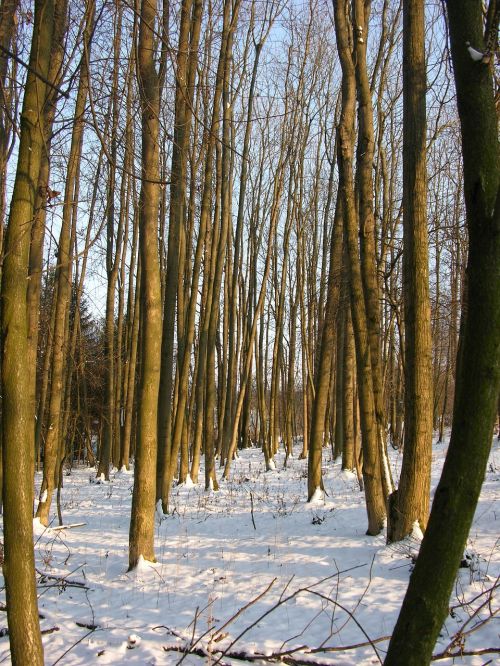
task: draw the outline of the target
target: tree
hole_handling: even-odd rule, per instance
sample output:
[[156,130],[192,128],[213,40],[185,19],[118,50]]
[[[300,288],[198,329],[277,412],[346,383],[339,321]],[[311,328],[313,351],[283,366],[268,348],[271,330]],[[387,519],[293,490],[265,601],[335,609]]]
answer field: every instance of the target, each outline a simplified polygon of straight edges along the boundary
[[43,654],[37,608],[37,595],[35,582],[32,519],[32,489],[34,470],[33,407],[30,398],[29,384],[30,372],[28,365],[27,283],[31,226],[35,212],[35,202],[44,141],[43,118],[43,105],[46,94],[46,83],[49,66],[53,32],[54,0],[36,0],[34,25],[30,57],[30,67],[24,94],[18,162],[5,243],[6,254],[4,260],[1,292],[2,302],[2,357],[3,411],[2,420],[4,483],[3,487],[4,519],[4,571],[12,664],[43,665]]
[[426,527],[429,509],[432,433],[432,350],[428,269],[428,245],[426,199],[427,191],[426,162],[426,87],[424,2],[413,0],[403,2],[403,261],[403,283],[405,314],[405,378],[404,443],[403,460],[399,488],[390,496],[389,505],[388,541],[397,541],[411,533],[414,523],[418,523],[422,529]]
[[157,15],[157,0],[141,0],[138,51],[138,82],[140,94],[142,119],[142,165],[139,221],[140,231],[139,243],[141,264],[140,303],[142,330],[141,368],[138,401],[137,442],[129,542],[129,569],[135,568],[141,556],[146,560],[155,561],[154,548],[154,518],[156,491],[157,423],[162,320],[160,272],[158,250],[158,217],[160,198],[159,163],[159,129],[160,91],[159,78],[155,64],[155,41],[154,28]]
[[381,473],[379,438],[376,415],[376,406],[373,382],[373,367],[371,359],[369,333],[362,279],[362,270],[358,245],[358,217],[356,211],[353,172],[355,93],[355,68],[351,51],[352,31],[347,18],[346,7],[340,2],[334,2],[335,26],[338,50],[342,68],[342,101],[340,121],[338,129],[338,159],[341,184],[341,195],[343,199],[344,231],[346,239],[349,273],[352,318],[356,352],[356,363],[359,397],[363,458],[363,474],[368,520],[368,534],[375,535],[382,531],[386,513]]
[[[76,226],[80,165],[83,143],[84,126],[83,117],[88,91],[88,74],[86,64],[86,52],[82,57],[78,90],[75,108],[75,121],[73,125],[65,186],[63,211],[57,255],[56,284],[55,294],[51,383],[48,413],[49,424],[44,449],[43,478],[36,515],[44,526],[48,526],[53,491],[57,483],[59,464],[64,455],[63,448],[63,428],[62,413],[64,409],[65,380],[68,357],[68,332],[70,304],[71,298],[74,244]],[[88,8],[84,42],[88,47],[93,21],[93,2]]]
[[[497,40],[500,9],[494,0],[490,3],[485,30],[483,24],[482,2],[478,0],[447,0],[450,41],[461,129],[464,176],[464,190],[469,241],[466,305],[462,313],[456,388],[450,444],[420,551],[390,644],[385,664],[421,665],[429,663],[435,642],[448,611],[449,598],[472,521],[483,480],[491,444],[500,382],[500,297],[499,280],[500,252],[500,157],[497,119],[490,65]],[[468,45],[485,54],[482,58],[472,57]]]

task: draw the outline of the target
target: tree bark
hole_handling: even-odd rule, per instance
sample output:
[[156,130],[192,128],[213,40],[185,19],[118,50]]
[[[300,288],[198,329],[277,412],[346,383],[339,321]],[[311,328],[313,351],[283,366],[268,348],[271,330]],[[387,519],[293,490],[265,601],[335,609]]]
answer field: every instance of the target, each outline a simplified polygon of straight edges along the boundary
[[[500,158],[497,121],[491,71],[487,63],[473,60],[468,51],[466,42],[482,52],[491,36],[483,36],[482,4],[480,0],[447,0],[451,49],[461,127],[466,215],[469,234],[469,255],[467,268],[468,290],[467,308],[463,312],[451,439],[441,478],[437,487],[429,521],[419,554],[390,644],[385,665],[405,663],[409,666],[428,664],[439,632],[448,613],[449,598],[472,521],[483,480],[490,450],[500,382],[500,291],[498,283],[498,268],[500,264]],[[495,45],[497,41],[499,11],[492,26]]]
[[44,139],[42,106],[46,96],[46,86],[33,72],[38,72],[46,79],[49,67],[53,30],[54,4],[53,0],[38,0],[35,4],[34,28],[30,56],[30,66],[24,94],[18,162],[5,244],[6,250],[3,267],[1,295],[2,299],[2,360],[3,406],[2,422],[4,482],[3,486],[4,520],[4,573],[6,588],[7,612],[12,664],[21,666],[26,664],[43,666],[43,653],[38,616],[33,544],[32,507],[34,464],[33,427],[33,406],[30,399],[29,382],[27,322],[27,283],[31,226],[35,212],[35,201]]
[[160,270],[158,251],[158,216],[160,201],[159,168],[159,128],[160,94],[159,78],[155,65],[155,39],[154,28],[157,11],[157,0],[141,0],[138,52],[138,82],[140,93],[142,120],[142,171],[139,219],[140,231],[139,243],[141,260],[140,305],[142,325],[141,370],[138,400],[137,439],[129,543],[129,570],[135,568],[141,556],[146,560],[155,561],[154,546],[154,521],[156,490],[157,432],[158,399],[160,375],[162,318]]
[[387,541],[398,541],[410,534],[416,522],[425,531],[429,509],[433,419],[432,398],[432,350],[428,266],[426,147],[426,86],[424,0],[405,0],[403,4],[403,250],[403,280],[405,315],[405,387],[404,446],[402,467],[398,490],[390,497]]
[[380,453],[373,382],[373,368],[371,360],[369,335],[358,244],[358,227],[356,211],[353,171],[355,94],[355,71],[351,53],[349,28],[345,6],[341,3],[335,3],[335,26],[338,48],[342,69],[342,107],[338,135],[339,146],[338,151],[339,170],[342,182],[342,192],[344,211],[344,227],[347,244],[351,299],[351,306],[356,352],[356,362],[359,398],[363,457],[363,474],[368,521],[367,534],[376,535],[383,529],[386,513],[381,474]]

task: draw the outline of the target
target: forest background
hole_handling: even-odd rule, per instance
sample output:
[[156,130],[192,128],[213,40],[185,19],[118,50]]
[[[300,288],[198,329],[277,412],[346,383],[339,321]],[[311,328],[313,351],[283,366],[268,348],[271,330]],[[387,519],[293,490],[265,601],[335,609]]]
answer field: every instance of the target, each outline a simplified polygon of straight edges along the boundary
[[[134,466],[129,562],[130,570],[143,558],[154,562],[154,515],[157,502],[167,514],[172,483],[197,482],[202,455],[205,490],[218,490],[217,464],[228,479],[236,449],[259,445],[269,472],[281,447],[289,458],[298,440],[308,461],[308,501],[323,497],[322,454],[327,446],[346,470],[355,470],[366,497],[367,533],[398,541],[428,522],[432,433],[452,426],[450,451],[419,558],[407,597],[386,662],[409,646],[415,664],[429,658],[440,627],[484,475],[499,392],[499,234],[496,52],[499,10],[494,0],[486,8],[479,2],[420,3],[242,0],[86,3],[3,0],[1,8],[1,208],[4,257],[2,269],[3,490],[7,607],[13,662],[41,664],[32,545],[33,476],[35,466],[44,472],[35,512],[38,523],[49,526],[66,465],[97,462],[97,478],[109,482],[111,468]],[[394,490],[386,447],[404,450],[398,490]],[[429,586],[427,552],[438,558],[440,585]],[[105,291],[104,317],[100,317],[94,300]]]

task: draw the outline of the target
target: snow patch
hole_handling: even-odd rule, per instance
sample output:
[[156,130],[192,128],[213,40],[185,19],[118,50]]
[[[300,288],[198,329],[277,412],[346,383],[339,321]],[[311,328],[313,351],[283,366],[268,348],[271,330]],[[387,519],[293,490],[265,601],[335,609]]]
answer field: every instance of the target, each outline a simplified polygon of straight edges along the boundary
[[130,634],[127,639],[127,647],[128,649],[132,649],[137,648],[141,641],[141,637],[136,634]]
[[39,536],[43,534],[47,529],[41,522],[39,517],[35,517],[33,520],[33,531],[34,535]]
[[308,504],[312,505],[313,504],[323,504],[325,500],[325,498],[324,491],[319,487],[317,487],[314,492]]
[[423,533],[420,527],[418,520],[416,520],[413,524],[412,528],[411,537],[419,541],[422,541],[423,537]]
[[134,571],[138,573],[142,573],[146,572],[150,570],[153,564],[153,563],[145,559],[143,555],[139,555],[137,563],[135,569],[134,567]]
[[41,503],[45,503],[47,501],[48,493],[46,488],[41,495],[40,497],[40,501]]
[[195,485],[191,478],[189,472],[183,485],[187,488],[193,488]]
[[357,475],[354,470],[343,469],[342,471],[341,469],[341,474],[344,478],[349,479],[357,479]]
[[163,511],[162,500],[160,499],[159,498],[156,504],[156,513],[159,519],[160,519],[164,518],[166,514],[165,515]]
[[466,42],[467,49],[472,60],[476,62],[481,62],[483,59],[485,54],[473,48],[470,44],[470,42]]
[[[203,484],[190,491],[173,490],[172,516],[155,524],[155,546],[160,563],[147,562],[143,556],[134,571],[127,572],[130,507],[133,483],[130,474],[116,475],[112,485],[96,486],[89,482],[90,468],[76,464],[61,491],[65,528],[60,539],[56,528],[45,529],[38,519],[33,522],[36,566],[39,571],[88,586],[93,618],[85,594],[69,585],[51,584],[44,590],[42,629],[57,625],[61,629],[45,646],[47,664],[55,662],[68,645],[75,645],[65,657],[65,664],[174,664],[177,652],[166,653],[163,646],[181,648],[190,645],[195,608],[206,609],[199,614],[194,638],[205,651],[211,639],[213,664],[221,654],[223,632],[229,630],[228,644],[284,596],[313,584],[321,594],[331,597],[331,581],[324,578],[338,570],[334,600],[351,610],[360,598],[367,602],[357,607],[361,626],[373,637],[390,634],[394,626],[420,542],[413,534],[403,541],[387,546],[382,534],[376,539],[365,537],[366,521],[365,500],[354,479],[325,456],[323,474],[326,504],[306,504],[307,460],[298,458],[302,447],[295,438],[295,461],[283,470],[284,449],[275,456],[277,472],[266,474],[261,447],[239,450],[240,459],[233,462],[231,480],[222,484],[218,495],[205,493]],[[500,467],[500,449],[495,442],[467,550],[450,601],[455,617],[449,616],[436,652],[444,650],[464,621],[482,604],[500,572],[500,562],[496,550],[498,535],[498,479]],[[310,649],[320,646],[328,639],[350,646],[367,641],[354,621],[344,625],[340,634],[331,638],[333,613],[340,626],[347,617],[335,605],[305,592],[276,608],[269,622],[259,622],[233,646],[240,654],[259,655],[265,650],[275,652],[307,643]],[[499,632],[493,618],[465,637],[465,649],[476,650],[497,644]],[[335,664],[366,666],[374,660],[373,647],[365,646],[334,657]],[[433,449],[432,488],[436,486],[447,449],[446,444]],[[75,620],[99,626],[99,630],[75,644]],[[226,629],[222,628],[235,611],[254,598],[255,602]],[[401,453],[388,449],[390,470],[398,470]],[[10,664],[8,641],[0,641],[0,660]],[[372,556],[376,555],[370,589],[365,593]],[[473,664],[469,657],[456,658],[455,665]],[[67,529],[85,520],[86,529]],[[295,656],[304,660],[310,657],[299,649]],[[36,473],[38,499],[42,476]],[[261,598],[257,598],[276,577],[274,584]]]

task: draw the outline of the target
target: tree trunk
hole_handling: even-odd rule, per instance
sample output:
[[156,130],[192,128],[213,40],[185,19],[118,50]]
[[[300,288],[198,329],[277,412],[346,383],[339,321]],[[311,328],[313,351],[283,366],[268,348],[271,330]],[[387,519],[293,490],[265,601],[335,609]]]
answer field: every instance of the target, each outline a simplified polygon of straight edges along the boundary
[[[52,496],[57,480],[62,431],[61,426],[61,417],[63,405],[65,372],[69,337],[67,331],[72,284],[72,263],[73,259],[72,228],[76,223],[76,205],[78,188],[79,166],[82,150],[84,126],[83,119],[88,89],[88,75],[86,54],[83,54],[80,78],[75,109],[75,119],[73,127],[64,196],[63,212],[57,256],[56,283],[57,287],[55,309],[55,317],[53,337],[52,369],[48,416],[49,422],[44,452],[43,478],[36,515],[44,526],[49,524],[50,511]],[[86,27],[84,40],[87,45],[91,32],[91,20]]]
[[[497,121],[491,71],[487,63],[472,59],[465,44],[469,41],[474,48],[482,51],[492,35],[483,36],[482,4],[480,0],[447,0],[451,48],[461,128],[467,225],[469,230],[468,289],[467,307],[462,316],[459,357],[451,439],[441,478],[437,487],[429,521],[419,554],[390,644],[385,664],[423,665],[429,663],[438,634],[448,613],[449,599],[469,532],[484,476],[490,450],[500,382],[500,291],[498,287],[498,268],[500,264],[500,160]],[[499,10],[489,28],[493,31],[493,44],[497,43]]]
[[138,81],[140,93],[142,120],[142,171],[139,220],[140,230],[141,277],[140,290],[142,330],[141,371],[138,400],[137,439],[129,543],[129,570],[135,568],[141,556],[146,560],[155,561],[154,548],[154,521],[156,488],[158,392],[159,394],[162,318],[160,269],[158,251],[158,215],[160,200],[159,167],[159,134],[160,86],[155,64],[155,41],[154,28],[157,10],[156,0],[141,0],[138,52]]
[[3,486],[4,520],[4,573],[6,588],[7,612],[12,664],[21,666],[28,664],[35,666],[43,666],[43,651],[38,617],[33,545],[32,506],[34,463],[33,428],[33,406],[30,399],[29,383],[27,323],[27,283],[30,237],[26,227],[31,224],[35,213],[35,202],[44,138],[42,108],[46,93],[46,86],[33,72],[39,72],[45,79],[48,73],[53,31],[54,3],[50,0],[36,0],[35,5],[34,27],[30,57],[30,66],[24,96],[17,170],[5,243],[6,251],[3,267],[1,295],[2,299],[2,359],[3,405],[2,421],[4,482]]
[[427,190],[426,165],[426,86],[424,4],[423,0],[406,0],[403,4],[403,192],[403,279],[405,314],[405,425],[402,470],[398,489],[390,499],[387,538],[389,542],[401,540],[411,532],[416,522],[423,531],[427,523],[429,507],[433,419],[432,398],[432,350],[428,269],[428,247],[426,202]]
[[353,175],[354,131],[355,92],[355,78],[354,65],[349,46],[349,26],[344,5],[335,3],[335,25],[338,49],[342,67],[342,108],[338,134],[339,147],[338,151],[339,171],[341,175],[344,212],[344,226],[348,251],[352,317],[355,339],[363,457],[363,474],[368,520],[368,534],[376,535],[383,529],[386,512],[384,494],[382,485],[379,443],[370,346],[358,245],[358,232]]

